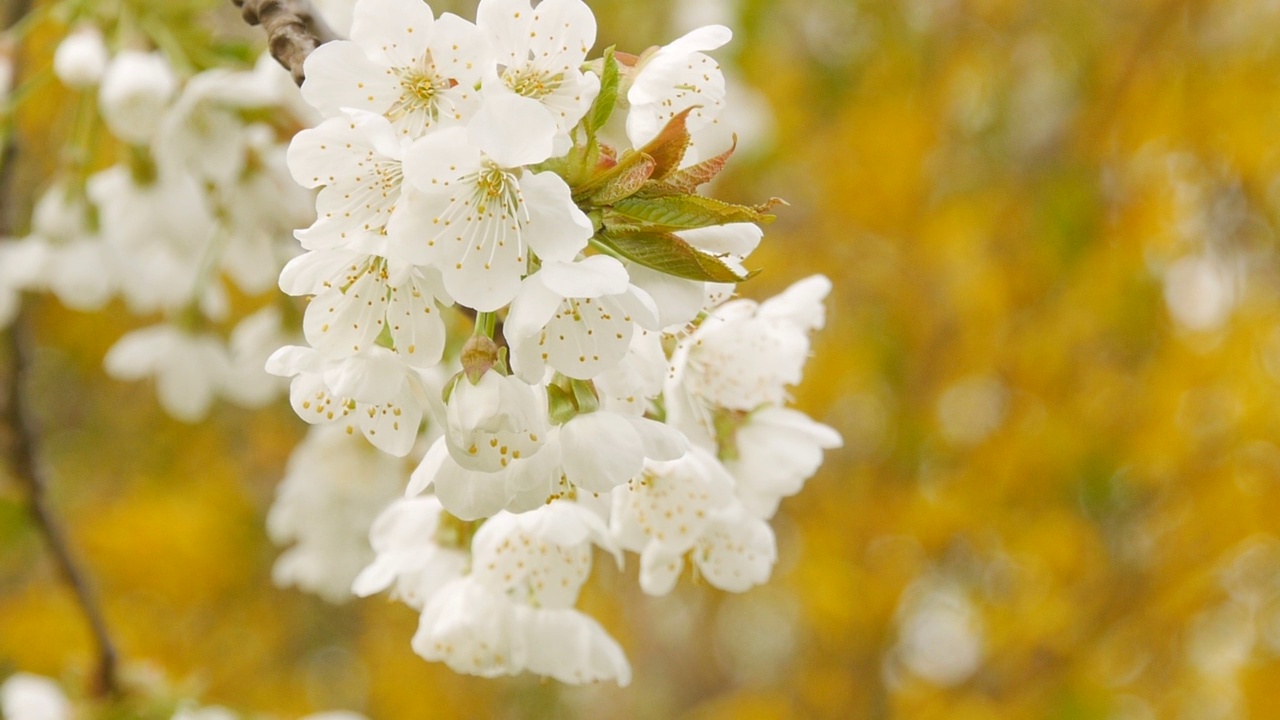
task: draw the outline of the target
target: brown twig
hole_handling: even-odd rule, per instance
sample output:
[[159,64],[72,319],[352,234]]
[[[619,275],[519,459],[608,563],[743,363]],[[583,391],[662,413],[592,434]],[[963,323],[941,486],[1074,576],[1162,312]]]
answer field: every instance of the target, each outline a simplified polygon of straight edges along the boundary
[[232,0],[242,11],[242,16],[249,25],[262,25],[267,35],[269,49],[273,57],[283,66],[290,71],[295,82],[300,86],[304,79],[304,62],[311,52],[321,44],[338,38],[306,0]]
[[[22,389],[30,364],[31,341],[22,312],[4,335],[8,359],[7,374],[0,398],[0,437],[9,458],[11,474],[27,489],[33,519],[44,537],[61,573],[73,592],[97,645],[98,663],[90,690],[95,697],[118,695],[120,689],[117,673],[118,656],[96,597],[87,580],[86,574],[77,563],[70,549],[66,534],[49,500],[46,480],[38,461],[37,428],[25,404]],[[18,199],[15,167],[19,149],[16,136],[0,132],[3,141],[0,151],[0,236],[11,234],[18,207],[29,208],[29,204]],[[10,28],[30,10],[30,0],[16,0],[3,9],[3,27]]]
[[9,363],[3,408],[3,420],[8,436],[7,451],[12,474],[27,489],[32,516],[44,537],[62,575],[72,590],[97,646],[98,664],[93,677],[92,694],[98,697],[119,695],[117,671],[118,654],[107,628],[101,608],[84,572],[74,558],[64,529],[49,500],[46,479],[38,462],[37,431],[34,420],[25,405],[22,386],[30,364],[29,350],[30,342],[21,313],[6,334]]

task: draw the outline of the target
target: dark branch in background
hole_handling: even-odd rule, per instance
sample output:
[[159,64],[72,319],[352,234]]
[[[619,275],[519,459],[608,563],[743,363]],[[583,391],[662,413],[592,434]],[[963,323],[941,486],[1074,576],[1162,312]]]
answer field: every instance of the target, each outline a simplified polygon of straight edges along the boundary
[[118,654],[108,631],[100,606],[84,572],[74,558],[61,522],[53,510],[47,492],[48,484],[38,462],[37,431],[34,421],[24,402],[22,386],[31,362],[29,355],[31,341],[25,327],[25,319],[20,315],[5,335],[9,359],[8,374],[3,401],[3,419],[8,437],[7,455],[10,461],[12,474],[27,490],[34,520],[42,533],[63,577],[73,591],[76,601],[87,621],[97,648],[98,664],[92,679],[91,693],[98,697],[118,695],[120,690],[117,673]]
[[[73,557],[63,528],[49,501],[46,480],[38,461],[37,430],[32,416],[25,404],[22,387],[30,368],[32,341],[24,315],[21,311],[7,332],[2,333],[8,362],[4,386],[0,390],[0,440],[9,462],[11,475],[27,490],[32,516],[88,624],[97,648],[97,665],[92,680],[91,694],[96,697],[119,695],[120,689],[117,672],[118,655],[107,629],[103,614],[84,572]],[[29,209],[30,203],[19,197],[16,164],[19,149],[16,136],[10,131],[14,127],[12,117],[0,118],[9,128],[0,128],[0,138],[4,138],[0,151],[0,237],[12,234],[18,213]],[[30,11],[31,0],[17,0],[6,7],[0,4],[0,26],[10,28]],[[14,78],[20,77],[20,68],[15,67]]]
[[269,49],[273,57],[291,73],[295,82],[300,86],[304,79],[303,64],[308,55],[321,44],[338,38],[306,0],[232,0],[242,11],[242,16],[249,25],[262,25],[267,35]]

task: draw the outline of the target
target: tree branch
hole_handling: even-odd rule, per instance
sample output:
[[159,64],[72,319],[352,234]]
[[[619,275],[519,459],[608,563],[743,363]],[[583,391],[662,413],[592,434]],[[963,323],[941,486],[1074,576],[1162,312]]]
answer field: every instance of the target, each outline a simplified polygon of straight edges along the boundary
[[[49,501],[46,480],[38,463],[37,432],[33,420],[24,403],[22,386],[30,365],[30,337],[21,310],[8,331],[3,333],[8,359],[6,378],[0,396],[0,441],[8,440],[4,444],[12,474],[27,490],[33,519],[44,537],[61,573],[73,592],[97,646],[98,662],[90,692],[97,697],[118,695],[120,690],[117,673],[118,655],[107,628],[102,611],[83,571],[73,556],[64,530]],[[19,142],[12,132],[0,132],[0,236],[10,235],[18,213],[30,208],[29,203],[20,201],[15,170]],[[30,11],[31,0],[16,0],[0,10],[4,28],[10,28]],[[5,123],[13,123],[11,118],[3,118]]]
[[98,664],[93,676],[92,694],[99,697],[118,695],[120,690],[117,673],[118,654],[108,631],[103,614],[85,573],[74,558],[64,529],[48,498],[46,479],[38,463],[37,431],[33,419],[24,402],[22,386],[30,364],[29,345],[24,319],[21,313],[5,336],[9,359],[9,364],[3,402],[3,420],[8,436],[8,454],[13,475],[27,489],[32,516],[43,535],[63,577],[70,587],[87,622],[97,648]]
[[274,58],[291,73],[295,82],[300,86],[304,79],[303,63],[316,46],[338,38],[314,9],[308,0],[232,0],[242,11],[242,16],[249,25],[262,25],[267,34],[269,50]]

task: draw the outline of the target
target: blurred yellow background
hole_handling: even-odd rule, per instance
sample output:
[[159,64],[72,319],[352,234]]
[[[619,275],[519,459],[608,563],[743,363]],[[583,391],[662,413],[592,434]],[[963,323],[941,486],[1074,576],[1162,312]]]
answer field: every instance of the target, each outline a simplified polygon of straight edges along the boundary
[[[56,496],[132,672],[155,672],[228,706],[287,717],[343,706],[380,718],[1006,718],[1280,718],[1280,256],[1280,3],[1273,0],[810,0],[635,3],[595,0],[601,41],[631,51],[666,42],[700,21],[728,21],[736,40],[718,55],[732,76],[730,104],[739,103],[744,145],[713,193],[730,201],[789,200],[748,265],[764,271],[740,290],[759,300],[816,271],[836,284],[797,405],[842,433],[846,443],[774,520],[781,556],[770,584],[738,596],[687,583],[665,599],[642,596],[632,563],[623,573],[600,561],[582,602],[625,647],[636,673],[632,687],[566,687],[529,678],[489,680],[458,676],[411,653],[414,611],[380,597],[336,606],[272,584],[264,518],[285,458],[304,430],[285,402],[258,414],[221,406],[207,423],[191,427],[166,418],[149,387],[106,380],[100,358],[122,332],[147,323],[122,311],[77,315],[44,298],[33,302],[39,361],[31,389],[44,429],[42,453]],[[72,679],[92,662],[88,632],[28,519],[19,487],[0,483],[0,675],[17,669]],[[50,88],[45,120],[65,110],[66,99]],[[472,17],[474,2],[432,3]]]

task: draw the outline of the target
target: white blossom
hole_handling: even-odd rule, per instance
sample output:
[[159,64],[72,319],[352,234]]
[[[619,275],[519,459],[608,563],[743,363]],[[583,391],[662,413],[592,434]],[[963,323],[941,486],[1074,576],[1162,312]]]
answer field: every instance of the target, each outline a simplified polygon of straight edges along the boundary
[[[431,487],[446,510],[462,520],[473,520],[490,516],[509,506],[516,510],[515,503],[529,493],[535,493],[538,504],[546,500],[553,475],[558,469],[559,452],[548,452],[545,448],[529,456],[509,460],[493,472],[465,467],[454,459],[443,436],[433,444],[411,476],[405,493],[412,497]],[[533,442],[541,442],[545,445],[551,442],[540,437]],[[529,509],[521,505],[519,509]]]
[[806,480],[816,472],[823,459],[823,450],[841,447],[841,436],[831,427],[814,421],[800,411],[778,407],[765,407],[751,414],[738,428],[734,436],[734,458],[725,461],[725,465],[736,480],[736,493],[753,516],[764,518],[772,517],[781,499],[798,493]]
[[350,41],[336,41],[323,44],[309,55],[304,65],[306,79],[302,88],[303,97],[326,117],[335,117],[349,107],[385,116],[400,134],[410,139],[422,136],[429,129],[455,125],[472,116],[480,101],[476,88],[486,67],[492,62],[488,46],[475,25],[448,13],[435,20],[429,6],[417,0],[359,0],[354,9]]
[[167,105],[177,88],[178,81],[168,61],[162,54],[125,50],[116,55],[107,67],[99,89],[99,103],[103,119],[113,134],[120,139],[133,144],[146,144],[158,128]]
[[248,162],[249,136],[242,112],[272,107],[282,101],[280,89],[274,81],[274,72],[266,63],[274,61],[264,53],[253,72],[216,68],[199,73],[186,82],[177,98],[161,119],[153,145],[157,162],[195,175],[218,185],[232,184],[241,176]]
[[54,73],[62,83],[71,88],[81,89],[90,87],[98,83],[106,69],[109,58],[107,49],[100,30],[95,25],[79,25],[61,41],[54,53],[53,62]]
[[206,333],[194,333],[169,324],[161,324],[130,332],[117,341],[104,357],[104,366],[108,375],[120,380],[137,380],[147,377],[155,377],[157,394],[161,406],[173,417],[188,422],[197,422],[206,415],[219,389],[226,382],[229,366],[225,347],[217,337]]
[[513,302],[503,331],[511,347],[512,370],[529,382],[540,381],[548,365],[569,378],[590,379],[615,366],[626,356],[637,325],[650,330],[658,329],[658,312],[648,294],[630,284],[626,270],[618,260],[598,254],[574,263],[545,261],[540,271],[525,279]]
[[460,377],[454,387],[446,407],[447,426],[444,437],[450,456],[460,465],[468,469],[495,472],[505,467],[513,460],[533,456],[541,448],[549,429],[546,394],[543,388],[531,386],[514,377],[504,376],[496,371],[485,372],[475,384],[465,377]]
[[375,553],[375,559],[360,571],[352,585],[352,591],[359,596],[367,596],[391,587],[391,596],[420,611],[448,582],[461,577],[470,560],[469,554],[464,550],[443,546],[439,543],[440,523],[443,507],[435,496],[396,499],[379,514],[369,531],[369,541]]
[[311,348],[288,345],[275,352],[267,361],[267,372],[284,377],[291,377],[290,400],[295,411],[302,419],[313,424],[340,423],[349,434],[358,428],[375,447],[395,456],[406,456],[413,447],[423,415],[422,407],[415,395],[415,386],[421,382],[406,364],[388,349],[376,346],[343,358],[328,358]]
[[394,214],[387,229],[394,244],[391,252],[410,262],[433,265],[442,272],[446,289],[458,303],[482,312],[494,311],[512,301],[520,286],[520,280],[528,271],[531,252],[545,261],[572,261],[594,232],[591,223],[572,201],[566,181],[550,172],[535,173],[516,167],[501,167],[471,143],[462,127],[435,132],[415,142],[405,154],[404,175],[415,191],[406,194],[404,207]]
[[[118,165],[90,176],[87,185],[88,196],[98,210],[101,237],[110,249],[117,287],[133,312],[142,314],[163,310],[176,310],[188,305],[201,288],[196,285],[203,257],[217,228],[199,185],[188,174],[164,173],[149,181],[136,180],[126,167]],[[212,287],[204,287],[204,296],[216,290]]]
[[572,607],[590,570],[592,544],[614,550],[603,521],[586,508],[562,500],[519,515],[500,513],[486,522],[472,539],[472,574],[446,586],[425,608],[412,644],[415,652],[429,660],[443,661],[456,671],[489,677],[518,674],[527,671],[572,683],[612,680],[624,686],[630,683],[631,670],[620,647],[595,621]]
[[0,714],[9,720],[72,720],[72,705],[57,683],[48,678],[28,673],[19,672],[8,677],[0,688]]
[[599,90],[599,78],[579,70],[596,38],[596,21],[589,7],[580,0],[544,0],[533,8],[528,0],[482,0],[477,9],[477,24],[491,43],[498,65],[490,65],[483,81],[484,104],[468,127],[474,142],[499,164],[509,166],[533,163],[565,154],[572,146],[569,134],[593,102]]
[[386,225],[401,198],[403,145],[385,118],[366,112],[351,112],[327,120],[319,126],[299,132],[289,146],[287,161],[290,172],[298,183],[307,188],[322,187],[316,199],[317,218],[312,226],[295,234],[306,249],[342,249],[387,256],[385,232]]
[[232,331],[228,343],[228,367],[225,380],[220,390],[222,395],[239,405],[252,408],[261,407],[274,400],[284,391],[287,385],[282,379],[266,372],[264,368],[267,360],[288,338],[284,335],[283,322],[279,309],[274,306],[268,306],[243,318]]
[[714,309],[692,333],[680,343],[672,357],[672,373],[667,385],[669,421],[695,437],[710,433],[712,423],[709,414],[715,407],[738,411],[751,411],[762,405],[784,405],[788,397],[786,387],[799,383],[809,351],[809,332],[823,326],[825,317],[822,300],[830,290],[830,281],[820,274],[795,283],[783,293],[760,304],[746,299],[730,301]]
[[406,468],[402,460],[378,451],[359,439],[351,437],[337,426],[314,426],[291,455],[266,523],[273,542],[292,545],[275,561],[272,578],[281,586],[295,585],[335,603],[350,599],[354,579],[375,557],[369,541],[370,528],[383,508],[400,494]]
[[750,516],[734,496],[734,481],[718,460],[697,446],[674,462],[649,462],[642,476],[613,492],[612,531],[624,548],[641,553],[640,581],[642,590],[651,595],[665,595],[674,587],[688,554],[708,582],[721,589],[740,592],[767,580],[777,556],[773,531],[763,520]]
[[731,40],[733,32],[721,25],[709,25],[695,30],[645,56],[634,69],[627,97],[630,107],[626,124],[627,135],[634,147],[641,147],[655,137],[670,120],[683,111],[693,108],[686,120],[686,127],[693,137],[694,143],[685,159],[686,163],[706,158],[729,148],[713,127],[724,104],[725,80],[718,63],[705,53],[723,46]]

